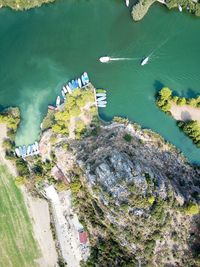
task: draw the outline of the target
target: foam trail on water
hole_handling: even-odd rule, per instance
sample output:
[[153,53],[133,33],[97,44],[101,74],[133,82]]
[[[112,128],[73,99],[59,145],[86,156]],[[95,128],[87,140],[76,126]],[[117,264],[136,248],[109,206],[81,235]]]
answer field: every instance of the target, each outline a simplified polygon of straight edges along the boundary
[[138,58],[114,58],[110,57],[110,61],[119,61],[132,60],[138,60]]

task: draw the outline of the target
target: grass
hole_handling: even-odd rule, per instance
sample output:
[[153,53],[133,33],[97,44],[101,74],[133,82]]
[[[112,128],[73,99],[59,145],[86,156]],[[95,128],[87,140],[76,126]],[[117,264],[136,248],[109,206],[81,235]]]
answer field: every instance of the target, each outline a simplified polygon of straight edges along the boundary
[[35,259],[40,257],[36,242],[33,237],[32,228],[31,222],[24,202],[22,194],[19,189],[15,185],[13,177],[9,173],[5,166],[0,165],[0,256],[0,267],[32,267],[37,266]]

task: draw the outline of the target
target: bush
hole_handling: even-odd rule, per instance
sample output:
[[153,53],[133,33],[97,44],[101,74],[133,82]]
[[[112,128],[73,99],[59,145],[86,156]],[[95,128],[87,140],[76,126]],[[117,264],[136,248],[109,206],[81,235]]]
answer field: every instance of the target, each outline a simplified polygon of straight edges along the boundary
[[133,137],[129,134],[125,134],[123,137],[125,141],[130,142],[131,142],[132,138]]
[[198,214],[199,212],[199,206],[195,203],[189,203],[185,209],[186,216],[187,215],[192,216]]
[[24,185],[26,182],[27,181],[25,177],[21,176],[17,176],[15,179],[15,184],[18,186]]

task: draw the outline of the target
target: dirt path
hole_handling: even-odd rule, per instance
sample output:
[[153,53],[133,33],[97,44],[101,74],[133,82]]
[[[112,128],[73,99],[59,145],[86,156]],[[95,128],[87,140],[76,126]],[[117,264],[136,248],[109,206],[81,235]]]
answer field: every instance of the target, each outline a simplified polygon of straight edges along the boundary
[[200,124],[200,108],[197,108],[186,105],[182,106],[180,106],[172,104],[172,106],[170,110],[171,114],[175,120],[188,121],[194,120],[199,122]]

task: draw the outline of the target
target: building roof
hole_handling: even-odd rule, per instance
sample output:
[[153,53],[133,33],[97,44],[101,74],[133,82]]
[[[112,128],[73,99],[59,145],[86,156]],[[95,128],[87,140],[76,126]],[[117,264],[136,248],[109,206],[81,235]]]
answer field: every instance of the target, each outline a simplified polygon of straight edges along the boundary
[[85,244],[87,243],[87,235],[85,231],[81,231],[80,233],[79,231],[79,237],[80,243]]

